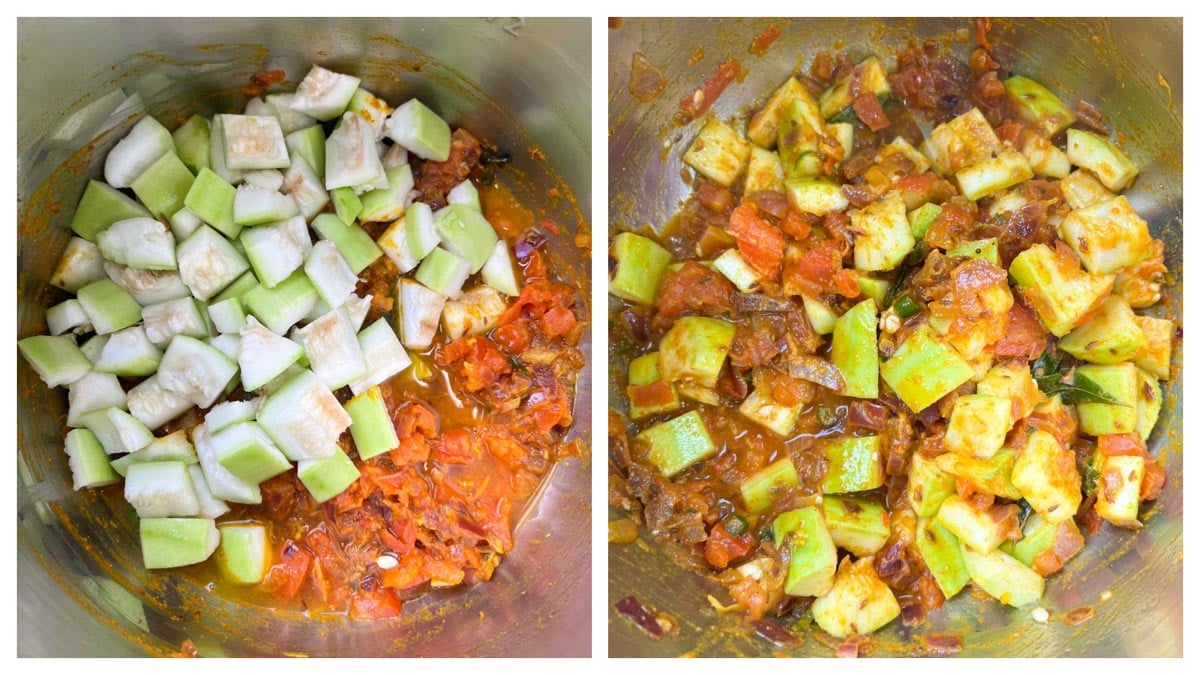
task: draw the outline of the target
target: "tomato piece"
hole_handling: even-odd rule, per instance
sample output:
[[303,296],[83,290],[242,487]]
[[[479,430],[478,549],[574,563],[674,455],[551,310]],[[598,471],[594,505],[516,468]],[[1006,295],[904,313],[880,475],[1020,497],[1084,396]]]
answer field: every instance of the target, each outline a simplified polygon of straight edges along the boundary
[[748,534],[737,536],[730,534],[725,527],[724,523],[720,523],[711,529],[705,545],[705,559],[714,567],[721,569],[727,568],[730,562],[746,555],[753,547],[753,541]]
[[859,275],[856,270],[843,268],[837,270],[833,276],[834,287],[838,293],[844,297],[851,299],[857,298],[861,294],[861,290],[859,282]]
[[1145,471],[1141,486],[1140,497],[1141,501],[1151,501],[1156,500],[1165,483],[1166,476],[1164,466],[1157,460],[1148,460],[1145,464]]
[[459,370],[465,379],[465,388],[470,392],[477,392],[496,382],[499,378],[512,371],[512,364],[505,355],[498,350],[493,342],[485,337],[473,336],[466,336],[440,347],[435,358],[440,365],[446,366],[458,364]]
[[545,433],[549,431],[560,424],[569,425],[570,417],[569,410],[557,403],[552,403],[539,406],[531,411],[536,427],[540,433]]
[[948,249],[961,242],[973,239],[973,232],[975,228],[975,219],[968,207],[956,201],[951,201],[942,205],[941,211],[926,233],[924,241],[932,247]]
[[380,582],[368,579],[364,581],[350,599],[349,615],[352,620],[375,620],[395,617],[400,615],[402,610],[402,603],[392,589],[383,586]]
[[995,129],[996,135],[1001,141],[1014,146],[1017,146],[1023,129],[1023,125],[1017,122],[1010,121],[1001,125]]
[[429,452],[428,440],[438,434],[438,422],[434,411],[426,404],[413,401],[399,408],[393,414],[393,423],[401,445],[390,452],[390,458],[396,466],[422,462],[427,459]]
[[520,354],[530,347],[531,337],[529,329],[522,323],[510,323],[495,329],[492,335],[492,340],[505,351],[511,354]]
[[543,333],[550,338],[560,337],[569,333],[574,329],[577,322],[574,313],[569,309],[562,307],[555,307],[548,309],[541,319]]
[[689,310],[703,314],[715,314],[727,312],[731,308],[736,289],[724,276],[693,261],[687,261],[677,272],[666,272],[661,286],[657,306],[658,315],[671,320]]
[[789,209],[780,225],[780,229],[789,236],[797,240],[802,240],[807,238],[811,233],[812,223],[809,218],[816,219],[809,213],[807,218],[799,212]]
[[820,245],[803,253],[796,261],[790,271],[790,277],[812,296],[819,296],[829,289],[835,273],[841,269],[842,254],[832,245]]
[[289,600],[296,595],[308,574],[314,558],[293,540],[287,539],[283,544],[278,558],[279,562],[271,566],[260,585],[260,589],[285,601]]
[[1008,313],[1009,317],[1008,326],[1005,335],[995,344],[995,354],[999,357],[1020,357],[1026,360],[1034,360],[1046,350],[1049,334],[1034,312],[1030,309],[1017,297],[1014,302]]
[[543,256],[539,250],[534,250],[528,255],[523,264],[523,276],[528,283],[537,280],[545,280],[548,276],[548,271]]
[[466,429],[454,429],[442,433],[440,437],[432,443],[433,450],[432,454],[434,459],[446,464],[468,464],[476,459],[476,454],[474,450],[470,431]]
[[924,193],[932,188],[938,177],[932,173],[927,172],[914,175],[906,176],[900,178],[894,184],[895,189],[903,192]]
[[680,99],[678,115],[680,122],[687,123],[703,115],[733,81],[741,77],[743,72],[741,63],[737,59],[729,58],[718,66],[717,70],[699,87]]
[[1098,451],[1105,456],[1147,456],[1146,446],[1138,434],[1126,433],[1128,434],[1107,434],[1098,437]]
[[747,610],[748,617],[752,620],[760,619],[766,611],[770,596],[754,578],[746,577],[736,583],[729,589],[731,597]]
[[524,462],[527,452],[523,446],[513,439],[493,434],[484,437],[484,443],[489,453],[502,463],[512,468],[516,468]]
[[399,590],[409,590],[429,581],[429,574],[424,570],[422,554],[416,553],[401,555],[397,567],[380,571],[379,576],[383,587]]
[[744,203],[736,208],[731,213],[727,230],[736,240],[738,249],[749,264],[766,277],[773,279],[779,276],[786,247],[786,242],[779,230],[759,216],[754,207],[748,203]]
[[647,407],[667,405],[672,403],[675,399],[674,393],[669,384],[660,379],[652,383],[644,385],[630,385],[628,389],[630,404],[639,407]]
[[749,48],[750,53],[760,57],[764,55],[771,46],[778,40],[781,35],[781,29],[773,22],[753,39]]

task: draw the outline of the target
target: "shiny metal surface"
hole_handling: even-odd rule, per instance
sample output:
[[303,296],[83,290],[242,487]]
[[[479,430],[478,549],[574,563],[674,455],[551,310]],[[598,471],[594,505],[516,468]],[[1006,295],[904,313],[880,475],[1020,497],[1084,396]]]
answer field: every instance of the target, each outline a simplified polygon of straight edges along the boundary
[[[925,38],[970,28],[963,19],[792,19],[784,22],[781,38],[762,59],[746,52],[752,39],[774,19],[627,19],[609,34],[610,229],[662,227],[691,189],[681,181],[682,157],[702,121],[680,128],[670,125],[680,98],[702,82],[728,54],[750,68],[744,83],[733,83],[712,108],[716,117],[743,120],[748,106],[759,105],[794,69],[806,67],[818,51],[846,47],[857,60],[869,54],[892,55],[912,37]],[[925,633],[949,632],[964,635],[964,656],[1174,656],[1182,655],[1182,377],[1169,382],[1167,404],[1150,445],[1152,453],[1166,457],[1168,483],[1159,500],[1142,511],[1145,527],[1138,535],[1105,527],[1063,571],[1049,580],[1042,604],[1052,614],[1048,626],[1033,622],[1029,608],[1016,610],[960,594],[915,631],[894,622],[872,639],[872,655],[887,656],[920,653],[916,638]],[[1161,313],[1174,318],[1182,317],[1182,21],[1177,19],[1017,20],[994,20],[990,40],[1010,55],[1013,70],[1045,83],[1069,101],[1082,98],[1098,106],[1142,171],[1128,197],[1158,237],[1165,239],[1167,263],[1176,279]],[[614,656],[768,656],[782,651],[764,640],[745,636],[735,615],[718,616],[705,600],[706,593],[728,599],[720,587],[670,564],[652,543],[648,550],[633,545],[609,547],[609,650]],[[679,619],[679,636],[651,641],[611,608],[618,599],[631,594]],[[639,103],[628,91],[631,56],[639,51],[664,72],[669,84],[664,94],[650,104]],[[791,655],[831,656],[832,650],[810,635]],[[1094,606],[1095,617],[1077,627],[1064,624],[1063,614],[1080,606]],[[687,60],[700,45],[707,55],[700,64],[689,68]],[[624,393],[609,390],[615,405]],[[971,46],[960,45],[964,59]],[[1183,363],[1177,348],[1175,366]]]
[[[45,332],[44,310],[62,296],[45,282],[67,241],[70,216],[88,178],[101,174],[105,152],[147,111],[172,127],[188,115],[240,109],[246,99],[238,91],[256,71],[283,68],[292,87],[314,62],[363,77],[365,86],[395,104],[417,95],[449,120],[512,152],[512,164],[501,174],[524,204],[563,227],[565,235],[550,242],[552,254],[587,289],[588,252],[573,245],[571,234],[585,229],[590,206],[590,30],[588,20],[440,19],[90,19],[82,20],[21,20],[18,27],[18,335]],[[314,620],[295,613],[275,613],[216,598],[187,575],[148,574],[141,566],[134,515],[115,491],[73,493],[61,444],[66,397],[62,389],[50,393],[23,362],[18,370],[18,653],[29,656],[118,656],[173,653],[189,638],[204,656],[301,655],[466,655],[585,656],[590,653],[590,487],[587,457],[559,463],[518,529],[516,550],[502,562],[492,582],[469,589],[427,595],[406,604],[403,618],[393,621],[351,623],[343,619]],[[573,435],[590,440],[590,370],[579,381]],[[556,186],[565,197],[549,201],[545,194]]]

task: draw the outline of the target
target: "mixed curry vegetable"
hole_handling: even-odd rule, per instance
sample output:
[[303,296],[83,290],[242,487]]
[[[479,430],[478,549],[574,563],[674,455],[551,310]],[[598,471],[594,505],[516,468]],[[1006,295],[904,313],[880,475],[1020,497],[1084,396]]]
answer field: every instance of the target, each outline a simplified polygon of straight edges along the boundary
[[[1088,103],[1070,107],[1046,86],[998,64],[981,22],[975,49],[966,63],[940,43],[913,44],[888,69],[880,57],[819,54],[808,72],[789,77],[745,122],[707,119],[682,159],[694,172],[694,193],[660,234],[620,232],[612,239],[610,293],[617,298],[610,324],[614,354],[629,361],[621,383],[628,397],[610,420],[610,503],[628,516],[610,524],[610,541],[629,542],[642,524],[677,563],[708,575],[727,589],[728,599],[709,597],[718,612],[743,612],[751,623],[776,616],[788,627],[809,619],[836,639],[871,633],[898,619],[912,626],[971,584],[1000,602],[1017,607],[1037,606],[1047,583],[1107,523],[1137,531],[1141,504],[1155,499],[1166,480],[1162,462],[1146,449],[1162,407],[1177,326],[1158,310],[1166,277],[1162,245],[1123,194],[1139,172]],[[659,635],[670,621],[653,626],[645,607],[631,601],[623,611]]]
[[146,569],[187,567],[213,558],[216,566],[196,568],[203,582],[256,604],[373,619],[399,615],[403,600],[432,588],[486,581],[514,545],[514,520],[555,461],[580,449],[564,437],[572,422],[575,379],[584,359],[576,347],[585,325],[576,313],[579,288],[547,265],[544,228],[495,178],[506,157],[414,98],[395,108],[363,87],[360,79],[314,66],[293,92],[263,93],[284,77],[281,70],[257,75],[244,114],[193,115],[172,132],[147,115],[107,154],[103,180],[90,180],[71,221],[72,237],[50,283],[71,295],[46,311],[47,334],[19,340],[21,354],[48,386],[68,389],[65,447],[76,490],[119,484],[140,519],[141,552]]

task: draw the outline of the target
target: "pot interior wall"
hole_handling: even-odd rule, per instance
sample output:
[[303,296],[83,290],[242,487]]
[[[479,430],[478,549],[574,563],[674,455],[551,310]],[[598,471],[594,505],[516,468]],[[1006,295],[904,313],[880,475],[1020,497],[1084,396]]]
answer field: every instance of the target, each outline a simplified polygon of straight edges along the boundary
[[[70,217],[88,179],[101,176],[105,154],[145,112],[173,127],[190,115],[241,110],[246,98],[239,90],[255,72],[282,68],[293,87],[314,63],[362,77],[367,88],[395,104],[416,95],[448,119],[512,153],[512,163],[498,175],[537,218],[554,220],[564,232],[549,243],[553,263],[567,271],[587,309],[588,250],[574,246],[574,233],[587,233],[590,204],[590,30],[588,20],[512,20],[250,19],[22,20],[19,25],[18,132],[18,332],[21,337],[45,331],[44,309],[67,297],[46,282],[68,239]],[[63,390],[49,392],[23,361],[18,368],[19,642],[22,655],[99,655],[168,654],[189,638],[203,655],[585,655],[590,645],[590,485],[586,457],[561,462],[546,480],[517,531],[517,544],[489,584],[425,596],[407,603],[399,620],[355,623],[340,617],[312,619],[297,613],[275,613],[214,597],[187,574],[147,573],[141,566],[135,517],[116,490],[72,492],[62,444],[66,399]],[[590,369],[579,378],[572,436],[590,442]],[[551,200],[545,195],[556,187],[561,197]]]
[[[872,53],[892,57],[911,40],[939,37],[958,41],[957,52],[965,59],[972,47],[973,33],[966,19],[627,19],[609,33],[610,231],[663,226],[691,191],[679,178],[686,170],[681,158],[704,120],[682,127],[672,126],[679,100],[705,80],[728,54],[750,68],[744,81],[730,86],[711,109],[717,118],[744,120],[789,74],[810,64],[817,52],[846,48],[856,61]],[[1138,534],[1106,528],[1048,584],[1042,604],[1053,616],[1048,626],[1032,622],[1030,608],[1013,609],[960,594],[914,630],[895,622],[872,638],[873,655],[920,653],[920,635],[946,632],[963,635],[965,656],[1176,656],[1182,654],[1182,377],[1176,376],[1167,386],[1166,406],[1149,447],[1166,461],[1168,483],[1159,500],[1143,510],[1144,529]],[[1166,241],[1166,260],[1175,280],[1165,304],[1154,311],[1176,319],[1182,318],[1182,22],[1178,20],[998,20],[994,20],[990,39],[1007,57],[1012,69],[1047,84],[1069,102],[1084,99],[1098,106],[1142,172],[1127,196],[1155,234]],[[705,599],[707,593],[725,602],[728,595],[719,586],[669,563],[652,543],[651,547],[611,546],[609,552],[609,653],[622,656],[733,655],[769,656],[780,650],[765,640],[746,636],[737,615],[718,616]],[[619,599],[631,594],[680,620],[679,636],[651,641],[612,608]],[[650,104],[643,104],[628,93],[630,65],[634,52],[640,52],[667,75],[667,90]],[[780,24],[782,36],[761,59],[746,52],[751,40],[772,22]],[[1062,622],[1064,613],[1081,606],[1095,607],[1095,617],[1075,627]],[[809,636],[792,654],[830,656],[832,649]],[[693,67],[686,62],[702,46],[705,58]],[[610,389],[610,401],[622,401],[623,392]],[[614,358],[609,367],[623,370],[626,364]]]

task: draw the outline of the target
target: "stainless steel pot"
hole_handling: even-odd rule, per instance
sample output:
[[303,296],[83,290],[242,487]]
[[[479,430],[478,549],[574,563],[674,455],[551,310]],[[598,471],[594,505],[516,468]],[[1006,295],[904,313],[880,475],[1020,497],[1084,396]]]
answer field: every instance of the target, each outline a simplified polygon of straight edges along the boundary
[[[46,282],[68,239],[70,217],[88,178],[100,175],[106,151],[147,111],[172,126],[180,116],[240,109],[246,98],[238,92],[253,73],[282,67],[293,86],[314,63],[358,75],[371,90],[394,103],[418,95],[450,120],[512,152],[512,165],[502,173],[517,196],[541,218],[554,219],[566,233],[550,243],[553,258],[580,282],[581,302],[587,302],[588,252],[575,246],[571,234],[586,231],[590,202],[590,30],[588,21],[507,19],[138,19],[24,20],[19,23],[18,120],[18,336],[45,332],[44,310],[61,297]],[[113,491],[73,493],[61,445],[66,398],[61,390],[50,392],[22,362],[18,372],[18,501],[19,654],[30,656],[119,656],[176,653],[187,638],[206,656],[305,655],[325,656],[586,655],[590,652],[590,488],[587,457],[559,463],[518,527],[516,549],[500,566],[493,581],[470,589],[431,594],[406,604],[403,618],[393,621],[312,620],[295,613],[272,613],[212,596],[190,576],[148,573],[141,567],[135,516]],[[573,435],[590,440],[590,370],[579,381]],[[550,202],[545,195],[555,187],[563,196]]]
[[[691,189],[680,180],[683,155],[702,122],[675,129],[671,124],[680,97],[704,81],[726,55],[735,55],[750,69],[744,82],[732,84],[711,110],[720,119],[743,117],[749,103],[762,101],[795,69],[811,62],[817,51],[848,48],[853,56],[893,55],[911,39],[944,35],[970,27],[965,19],[650,19],[625,21],[610,33],[610,228],[617,230],[664,224]],[[1167,403],[1150,445],[1153,453],[1166,458],[1168,483],[1159,500],[1142,512],[1146,527],[1137,534],[1106,528],[1048,584],[1042,604],[1053,617],[1047,626],[1033,622],[1029,607],[1018,611],[961,594],[914,631],[895,622],[873,639],[875,655],[913,654],[921,633],[948,632],[964,635],[964,656],[1178,656],[1182,654],[1182,377],[1169,382]],[[994,20],[991,41],[1013,56],[1012,68],[1057,89],[1068,101],[1082,98],[1098,106],[1142,171],[1129,195],[1134,206],[1166,244],[1167,263],[1176,279],[1162,313],[1175,318],[1182,317],[1182,21],[1177,19]],[[670,564],[655,547],[615,546],[609,550],[610,654],[619,656],[770,655],[778,651],[772,644],[737,631],[735,616],[717,616],[704,599],[707,592],[725,598],[719,586]],[[680,619],[679,636],[652,641],[611,608],[618,599],[631,594]],[[650,104],[639,103],[628,91],[630,63],[636,51],[663,70],[669,84],[665,92]],[[772,22],[780,23],[783,35],[762,59],[746,52],[751,40]],[[1095,618],[1074,627],[1061,621],[1068,610],[1092,605]],[[831,656],[831,649],[809,636],[795,654]],[[706,56],[698,66],[688,67],[688,58],[701,45]],[[622,392],[610,390],[611,401],[621,400]]]

